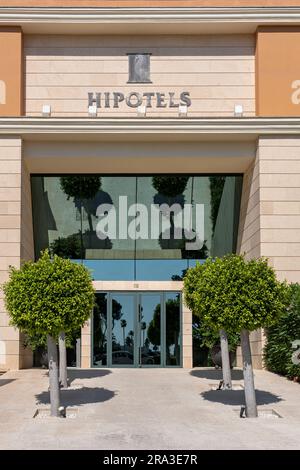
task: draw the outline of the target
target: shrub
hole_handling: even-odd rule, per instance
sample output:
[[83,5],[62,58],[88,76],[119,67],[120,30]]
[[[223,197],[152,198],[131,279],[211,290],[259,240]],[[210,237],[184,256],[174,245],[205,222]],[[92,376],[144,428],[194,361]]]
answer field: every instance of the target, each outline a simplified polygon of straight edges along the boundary
[[290,286],[291,294],[291,300],[290,307],[284,310],[277,324],[268,328],[267,333],[267,342],[264,351],[264,359],[265,365],[268,370],[288,377],[291,379],[296,379],[300,380],[300,365],[293,365],[292,358],[293,351],[292,346],[293,341],[300,340],[300,284],[293,284]]

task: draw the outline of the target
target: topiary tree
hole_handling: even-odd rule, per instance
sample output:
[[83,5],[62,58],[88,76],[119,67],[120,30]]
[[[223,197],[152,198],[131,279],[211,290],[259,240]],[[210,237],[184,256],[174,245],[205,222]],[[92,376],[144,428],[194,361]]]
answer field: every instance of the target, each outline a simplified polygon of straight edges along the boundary
[[[202,316],[197,310],[197,306],[194,301],[194,295],[198,288],[199,279],[201,275],[202,271],[199,267],[198,263],[195,268],[192,268],[187,271],[184,278],[185,296],[185,301],[187,305],[196,317],[198,315],[201,322],[202,329],[211,329],[211,334],[215,337],[218,335],[221,348],[222,370],[223,379],[222,390],[231,390],[232,386],[230,360],[229,346],[228,337],[226,331],[223,326],[219,328],[215,325],[208,324]],[[189,274],[186,280],[185,277]]]
[[221,258],[209,259],[203,264],[189,270],[184,279],[184,288],[186,304],[193,312],[201,317],[206,324],[214,330],[224,330],[231,333],[240,333],[243,362],[243,368],[245,388],[246,417],[257,417],[257,411],[251,355],[249,333],[262,327],[268,327],[276,323],[289,302],[289,289],[286,283],[279,282],[276,278],[275,272],[268,264],[266,259],[255,259],[248,261],[241,255],[228,255]]
[[13,325],[31,336],[42,336],[47,334],[47,342],[49,369],[51,416],[59,416],[60,399],[57,361],[57,340],[61,331],[68,332],[80,329],[90,315],[94,302],[95,295],[90,275],[84,266],[56,256],[52,260],[47,249],[37,262],[26,262],[18,269],[11,267],[8,282],[4,284],[5,304]]
[[[64,238],[60,237],[52,242],[50,245],[50,252],[52,256],[56,255],[66,259],[78,259],[82,258],[82,243],[79,241],[82,236],[82,230],[80,234],[74,234]],[[66,335],[63,330],[59,335],[59,377],[60,385],[64,388],[68,388],[67,373],[67,354]],[[71,334],[74,332],[70,332]]]
[[[284,311],[276,324],[267,329],[267,341],[264,350],[264,362],[267,369],[272,372],[286,376],[290,379],[300,381],[300,359],[299,355],[300,325],[300,284],[290,284],[291,296],[291,301],[289,307]],[[293,348],[293,342],[298,343],[298,353]],[[294,355],[296,355],[298,360],[295,360]]]
[[[79,240],[77,234],[64,238],[59,238],[52,243],[50,248],[52,253],[65,257],[76,259],[77,258],[84,259],[83,226],[83,217],[82,208],[85,207],[88,218],[90,233],[90,237],[93,230],[92,217],[90,209],[88,204],[84,204],[83,201],[87,201],[94,198],[101,188],[101,180],[100,176],[90,175],[83,176],[79,175],[68,175],[60,177],[60,184],[61,188],[66,195],[68,199],[73,198],[79,200],[80,208],[80,221],[81,225],[80,229]],[[59,377],[61,385],[65,388],[67,387],[66,347],[66,332],[62,331],[59,337],[60,369]]]

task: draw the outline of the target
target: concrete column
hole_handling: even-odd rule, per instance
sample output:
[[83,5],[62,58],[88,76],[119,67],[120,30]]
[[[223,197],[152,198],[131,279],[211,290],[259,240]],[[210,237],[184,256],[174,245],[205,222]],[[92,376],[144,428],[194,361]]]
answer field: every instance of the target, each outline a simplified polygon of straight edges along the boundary
[[184,303],[184,298],[182,294],[182,346],[183,368],[189,369],[193,367],[193,353],[192,332],[192,312],[186,307]]

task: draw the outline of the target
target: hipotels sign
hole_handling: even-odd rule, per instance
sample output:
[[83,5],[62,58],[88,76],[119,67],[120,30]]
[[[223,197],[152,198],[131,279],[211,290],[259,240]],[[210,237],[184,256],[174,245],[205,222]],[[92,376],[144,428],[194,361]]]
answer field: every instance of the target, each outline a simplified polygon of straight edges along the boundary
[[[164,92],[154,91],[149,91],[143,92],[134,90],[127,93],[118,91],[110,92],[106,91],[88,92],[88,106],[94,106],[98,108],[119,108],[123,102],[128,108],[137,108],[143,105],[147,108],[178,108],[182,106],[190,107],[192,103],[189,91],[183,91],[177,94],[173,91]],[[147,53],[130,53],[128,56],[128,65],[129,73],[128,84],[151,84],[150,73],[150,60],[151,54]]]
[[88,106],[96,106],[97,108],[118,108],[123,101],[129,108],[137,108],[143,104],[148,108],[179,108],[179,106],[191,106],[191,100],[189,92],[181,92],[178,98],[174,92],[163,93],[159,92],[144,92],[144,93],[133,91],[125,95],[123,92],[104,92],[88,93]]

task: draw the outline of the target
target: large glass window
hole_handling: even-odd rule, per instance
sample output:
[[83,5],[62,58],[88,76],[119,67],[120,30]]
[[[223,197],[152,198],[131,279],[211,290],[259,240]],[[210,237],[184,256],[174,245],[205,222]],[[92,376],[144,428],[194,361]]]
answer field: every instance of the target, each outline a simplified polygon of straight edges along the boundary
[[240,175],[233,176],[165,175],[133,176],[105,175],[84,175],[31,176],[33,209],[35,252],[38,259],[41,249],[50,248],[51,252],[84,263],[91,270],[94,280],[179,280],[187,268],[194,265],[197,260],[204,260],[209,256],[219,256],[229,253],[235,252],[238,226],[242,179]]

